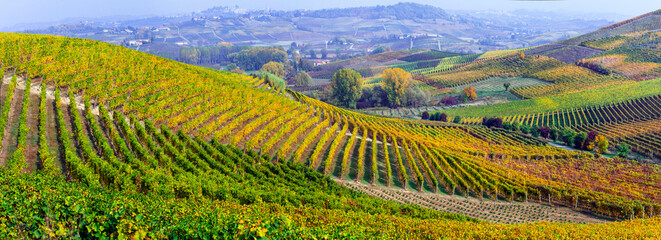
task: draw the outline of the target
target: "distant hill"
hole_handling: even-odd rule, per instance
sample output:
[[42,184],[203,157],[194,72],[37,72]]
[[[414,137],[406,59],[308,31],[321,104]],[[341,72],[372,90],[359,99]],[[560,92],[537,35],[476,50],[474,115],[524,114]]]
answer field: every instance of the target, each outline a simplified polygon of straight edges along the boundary
[[408,19],[406,20],[417,19],[449,19],[449,15],[442,9],[434,6],[414,3],[398,3],[398,4],[387,6],[359,7],[354,8],[334,9],[330,9],[316,10],[305,14],[305,16],[319,18],[357,17],[365,19],[394,18],[401,20]]
[[579,60],[597,55],[603,52],[603,50],[580,45],[584,42],[627,34],[644,31],[653,31],[661,29],[661,10],[657,10],[643,15],[600,28],[599,30],[576,37],[540,46],[526,50],[526,54],[544,55],[555,58],[566,63],[574,63]]
[[569,45],[577,45],[585,41],[608,37],[611,37],[624,34],[649,30],[657,30],[661,29],[661,9],[656,11],[652,12],[617,23],[601,28],[599,30],[573,38],[560,41],[558,43]]

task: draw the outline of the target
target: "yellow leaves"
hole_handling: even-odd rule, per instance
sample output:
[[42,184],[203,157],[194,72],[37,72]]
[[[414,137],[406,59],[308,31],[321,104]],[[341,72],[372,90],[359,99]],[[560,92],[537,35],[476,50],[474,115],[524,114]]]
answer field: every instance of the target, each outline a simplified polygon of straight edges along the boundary
[[401,98],[404,94],[406,89],[410,84],[411,74],[399,68],[393,68],[391,69],[386,69],[383,73],[383,79],[381,83],[384,89],[388,95],[388,99],[391,106],[397,106],[401,105]]
[[265,64],[264,64],[260,70],[261,71],[270,73],[280,78],[283,78],[285,74],[284,67],[285,66],[281,63],[272,61]]
[[597,145],[597,152],[602,153],[602,154],[607,152],[609,144],[609,143],[608,139],[604,136],[602,135],[598,135],[595,141],[595,142]]

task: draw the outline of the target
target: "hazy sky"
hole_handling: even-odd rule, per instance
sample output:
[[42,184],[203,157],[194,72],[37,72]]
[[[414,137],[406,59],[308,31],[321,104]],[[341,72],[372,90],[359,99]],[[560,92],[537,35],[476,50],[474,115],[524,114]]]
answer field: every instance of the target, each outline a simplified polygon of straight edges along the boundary
[[[8,27],[19,23],[48,22],[71,18],[128,15],[159,15],[175,13],[185,13],[203,10],[215,6],[230,6],[237,5],[242,8],[255,9],[271,8],[276,9],[313,9],[394,4],[403,0],[342,0],[328,1],[306,0],[167,0],[29,0],[0,0],[0,5],[3,10],[0,14],[0,27]],[[579,12],[593,12],[616,13],[627,16],[635,16],[661,8],[661,0],[569,0],[551,1],[547,0],[537,1],[489,0],[407,0],[407,1],[433,5],[446,9],[463,10],[505,10],[526,9],[557,10]]]

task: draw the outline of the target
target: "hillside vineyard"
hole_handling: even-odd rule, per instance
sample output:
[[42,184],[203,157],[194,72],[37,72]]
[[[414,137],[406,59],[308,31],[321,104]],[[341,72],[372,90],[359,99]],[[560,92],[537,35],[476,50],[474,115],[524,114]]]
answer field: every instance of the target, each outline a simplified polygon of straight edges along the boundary
[[[84,237],[191,238],[311,237],[321,235],[331,238],[363,237],[368,238],[483,238],[490,235],[536,237],[552,233],[574,238],[596,236],[606,227],[613,238],[659,237],[661,206],[661,174],[657,165],[606,158],[596,158],[591,154],[548,146],[544,141],[519,133],[480,126],[381,117],[348,111],[290,90],[277,92],[261,79],[188,65],[97,41],[50,36],[0,33],[1,92],[1,186],[0,238]],[[632,219],[638,220],[592,225],[537,223],[514,225],[490,224],[469,217],[385,201],[342,187],[333,181],[349,180],[417,191],[482,199],[565,206],[617,220]],[[659,113],[648,106],[659,103],[658,94],[596,108],[583,106],[549,113],[514,117],[525,123],[550,124],[561,123],[573,127],[591,128],[595,122],[613,125],[600,131],[626,132],[617,128],[623,121],[651,121]],[[510,70],[492,64],[496,56],[457,68],[475,68],[480,74],[463,73],[452,78],[444,71],[431,73],[430,86],[454,86],[483,80]],[[508,55],[506,61],[535,66],[533,71],[516,73],[553,81],[550,69],[568,65],[545,56]],[[52,212],[63,208],[65,213],[54,218]],[[658,150],[658,140],[645,147]],[[643,141],[631,136],[620,141]],[[31,217],[41,219],[25,225]],[[18,206],[14,212],[6,206]]]

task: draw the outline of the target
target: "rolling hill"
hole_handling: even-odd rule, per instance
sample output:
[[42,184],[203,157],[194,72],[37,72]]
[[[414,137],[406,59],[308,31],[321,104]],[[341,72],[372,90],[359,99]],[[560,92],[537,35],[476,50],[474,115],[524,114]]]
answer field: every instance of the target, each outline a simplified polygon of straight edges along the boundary
[[[59,237],[214,238],[272,238],[324,236],[328,238],[425,238],[429,237],[480,238],[496,233],[505,238],[514,234],[524,237],[538,237],[551,232],[572,238],[599,233],[604,228],[611,229],[610,237],[659,237],[653,229],[661,209],[658,166],[594,157],[589,153],[572,152],[549,146],[543,140],[512,132],[482,127],[366,115],[329,105],[291,90],[275,89],[262,79],[192,66],[101,42],[53,36],[0,33],[0,59],[3,82],[0,88],[2,136],[0,155],[3,207],[18,206],[17,210],[0,212],[0,237],[19,238]],[[516,225],[492,224],[464,216],[380,200],[394,198],[391,192],[363,194],[338,185],[347,181],[407,191],[453,196],[500,203],[545,204],[583,211],[607,220],[640,219],[632,221],[591,225],[535,223]],[[607,179],[591,177],[585,173],[615,176]],[[601,164],[583,164],[587,159]]]
[[[655,126],[659,109],[655,102],[660,88],[659,81],[661,74],[661,51],[659,44],[660,35],[658,31],[661,27],[658,23],[659,10],[606,27],[592,33],[547,45],[519,50],[524,53],[526,58],[533,56],[544,56],[552,59],[557,58],[568,63],[545,69],[538,70],[532,65],[516,71],[508,71],[508,67],[516,66],[512,61],[493,52],[492,65],[503,72],[495,74],[502,77],[506,73],[538,79],[552,84],[512,87],[511,93],[526,100],[495,105],[446,110],[450,116],[463,116],[463,123],[472,124],[480,124],[483,117],[502,117],[505,122],[516,123],[531,126],[544,126],[552,128],[570,128],[583,132],[596,132],[608,138],[613,143],[610,150],[615,151],[615,147],[620,143],[628,143],[640,158],[648,158],[657,161],[661,153],[661,145],[656,138],[660,131]],[[453,81],[482,81],[489,78],[486,71],[477,71],[481,77],[468,78],[476,75],[470,70],[485,64],[477,61],[439,76],[428,75],[430,85],[443,80],[442,75],[453,76]],[[574,48],[589,48],[591,51],[575,52],[559,45]],[[560,55],[569,56],[570,61],[563,60]]]

